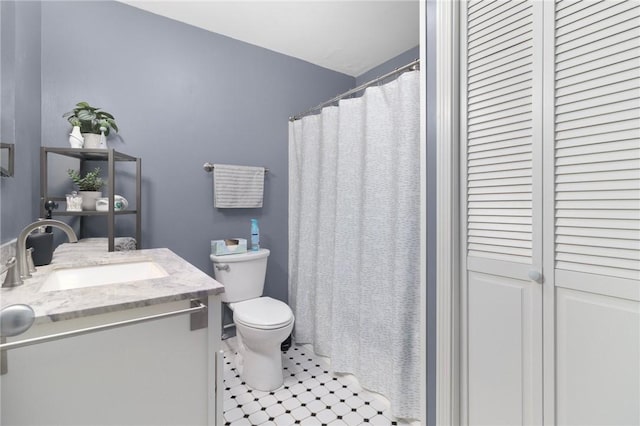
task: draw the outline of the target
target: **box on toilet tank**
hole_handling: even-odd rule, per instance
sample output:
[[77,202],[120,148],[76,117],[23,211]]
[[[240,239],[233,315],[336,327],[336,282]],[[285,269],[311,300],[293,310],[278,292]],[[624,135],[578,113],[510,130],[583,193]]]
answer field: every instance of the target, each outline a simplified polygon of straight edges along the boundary
[[211,254],[218,255],[225,255],[245,253],[247,252],[247,240],[240,238],[231,238],[233,239],[215,240],[211,240]]

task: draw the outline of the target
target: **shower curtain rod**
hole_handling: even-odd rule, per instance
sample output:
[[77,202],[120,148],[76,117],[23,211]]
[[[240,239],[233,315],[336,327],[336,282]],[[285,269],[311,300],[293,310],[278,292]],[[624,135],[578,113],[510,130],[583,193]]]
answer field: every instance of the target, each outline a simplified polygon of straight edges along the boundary
[[363,90],[389,77],[408,71],[419,69],[420,59],[417,59],[412,62],[404,66],[398,68],[388,73],[367,82],[357,87],[337,96],[306,111],[296,115],[289,117],[289,121],[293,122],[306,116],[346,97]]

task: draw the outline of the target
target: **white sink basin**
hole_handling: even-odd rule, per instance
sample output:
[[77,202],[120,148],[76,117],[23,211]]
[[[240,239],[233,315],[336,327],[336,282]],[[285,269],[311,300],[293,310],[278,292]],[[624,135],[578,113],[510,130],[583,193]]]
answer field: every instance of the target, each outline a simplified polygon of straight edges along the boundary
[[52,271],[43,284],[40,290],[44,292],[75,289],[136,281],[166,277],[168,274],[160,265],[153,261],[149,260],[72,268],[59,269]]

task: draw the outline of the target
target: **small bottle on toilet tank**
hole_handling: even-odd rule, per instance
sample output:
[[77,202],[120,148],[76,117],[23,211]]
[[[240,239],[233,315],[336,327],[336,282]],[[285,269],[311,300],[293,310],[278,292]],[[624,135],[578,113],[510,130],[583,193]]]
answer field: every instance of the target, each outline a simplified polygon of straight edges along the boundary
[[259,229],[258,220],[256,219],[251,219],[251,250],[254,251],[258,251],[260,247],[259,242],[260,239],[259,234]]

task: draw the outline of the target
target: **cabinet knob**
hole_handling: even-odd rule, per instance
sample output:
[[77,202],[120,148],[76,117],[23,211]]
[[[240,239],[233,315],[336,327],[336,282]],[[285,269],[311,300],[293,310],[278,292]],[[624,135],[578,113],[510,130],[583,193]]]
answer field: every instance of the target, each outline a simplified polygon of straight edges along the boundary
[[541,283],[542,281],[542,275],[539,271],[535,270],[530,270],[528,273],[528,277],[529,279],[538,283]]

